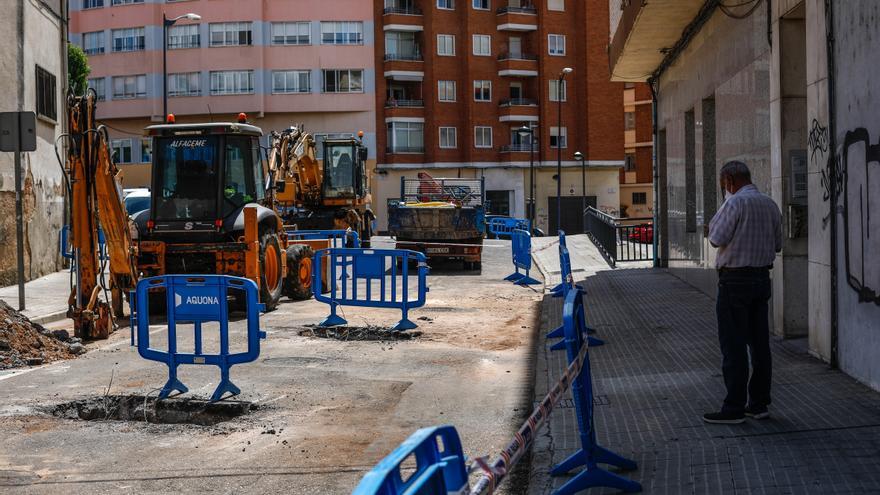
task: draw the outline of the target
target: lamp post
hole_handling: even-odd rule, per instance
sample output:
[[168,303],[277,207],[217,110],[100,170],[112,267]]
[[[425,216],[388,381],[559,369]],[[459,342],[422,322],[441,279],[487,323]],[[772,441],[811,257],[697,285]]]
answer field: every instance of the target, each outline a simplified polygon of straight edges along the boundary
[[167,119],[168,112],[167,73],[167,29],[181,19],[196,20],[200,20],[201,16],[194,13],[189,13],[169,19],[163,11],[163,114],[162,116],[163,120]]
[[579,151],[575,151],[574,156],[575,160],[579,161],[581,165],[582,175],[582,227],[583,233],[587,232],[586,231],[585,213],[586,211],[586,185],[585,162],[585,156]]
[[557,86],[558,117],[557,136],[557,224],[557,236],[561,226],[561,152],[562,104],[563,85],[565,76],[573,71],[571,67],[566,67],[561,72],[558,79]]
[[526,206],[527,210],[526,215],[529,222],[529,229],[534,229],[534,213],[535,209],[534,200],[534,184],[535,180],[534,173],[534,131],[529,123],[524,122],[522,126],[516,130],[521,138],[528,137],[529,151],[529,189],[526,201]]

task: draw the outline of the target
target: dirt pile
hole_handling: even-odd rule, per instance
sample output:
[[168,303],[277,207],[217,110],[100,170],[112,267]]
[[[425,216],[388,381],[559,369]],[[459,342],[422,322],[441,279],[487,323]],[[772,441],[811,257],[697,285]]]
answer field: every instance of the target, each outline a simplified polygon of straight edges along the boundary
[[66,330],[60,330],[50,331],[38,324],[34,323],[0,299],[0,369],[6,369],[27,366],[35,366],[62,359],[70,359],[86,351],[79,338],[71,338]]

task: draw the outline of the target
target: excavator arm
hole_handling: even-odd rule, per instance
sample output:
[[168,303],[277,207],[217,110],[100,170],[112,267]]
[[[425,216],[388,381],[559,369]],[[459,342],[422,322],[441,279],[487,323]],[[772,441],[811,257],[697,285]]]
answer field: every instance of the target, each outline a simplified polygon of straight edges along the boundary
[[271,148],[269,162],[270,170],[277,180],[285,181],[285,192],[276,196],[276,200],[283,206],[295,205],[312,207],[319,206],[321,202],[321,187],[323,179],[323,170],[315,155],[315,144],[312,135],[305,132],[301,124],[279,132],[271,132]]

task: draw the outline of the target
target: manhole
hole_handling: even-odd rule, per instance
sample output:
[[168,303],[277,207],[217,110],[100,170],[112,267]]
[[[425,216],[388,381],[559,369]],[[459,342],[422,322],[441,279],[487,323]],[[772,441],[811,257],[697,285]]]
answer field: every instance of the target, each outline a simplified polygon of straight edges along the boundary
[[257,405],[243,401],[229,401],[211,402],[201,399],[174,399],[158,400],[154,397],[147,397],[136,395],[109,395],[83,399],[59,404],[51,408],[48,412],[57,417],[90,421],[116,420],[127,421],[143,421],[151,423],[178,424],[192,424],[208,426],[227,421],[257,409]]
[[400,331],[390,330],[380,327],[368,326],[364,327],[344,326],[339,326],[335,327],[313,327],[304,329],[299,332],[300,336],[323,338],[347,341],[399,341],[412,340],[421,336],[423,332],[417,331]]

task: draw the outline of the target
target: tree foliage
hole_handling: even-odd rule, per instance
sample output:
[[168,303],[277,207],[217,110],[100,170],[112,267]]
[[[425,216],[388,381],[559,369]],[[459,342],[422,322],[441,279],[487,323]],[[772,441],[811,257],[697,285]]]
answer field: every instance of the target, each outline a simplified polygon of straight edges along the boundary
[[82,48],[69,42],[68,47],[68,74],[70,90],[76,95],[84,95],[88,85],[87,78],[91,70],[89,66],[87,57]]

